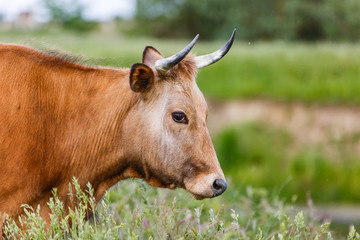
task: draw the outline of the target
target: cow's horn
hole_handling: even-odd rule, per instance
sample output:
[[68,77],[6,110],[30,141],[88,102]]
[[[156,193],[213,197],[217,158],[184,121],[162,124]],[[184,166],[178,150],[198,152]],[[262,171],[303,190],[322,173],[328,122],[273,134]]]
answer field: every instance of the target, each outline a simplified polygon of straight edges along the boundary
[[190,44],[189,44],[183,49],[174,55],[170,57],[162,59],[160,59],[155,62],[155,66],[156,70],[163,74],[180,62],[191,50],[195,44],[199,36],[199,34],[197,34],[195,38],[192,40]]
[[199,56],[195,57],[195,60],[197,68],[201,68],[209,65],[214,63],[218,61],[224,56],[226,55],[226,54],[230,49],[233,43],[236,31],[236,29],[235,28],[228,42],[220,49],[210,54]]

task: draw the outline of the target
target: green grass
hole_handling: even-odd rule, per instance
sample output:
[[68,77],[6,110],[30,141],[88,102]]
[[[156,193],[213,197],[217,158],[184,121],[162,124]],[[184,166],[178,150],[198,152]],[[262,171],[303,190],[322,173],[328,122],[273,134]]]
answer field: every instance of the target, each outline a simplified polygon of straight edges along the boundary
[[237,98],[265,98],[284,101],[300,101],[312,103],[316,102],[356,104],[360,103],[357,91],[360,87],[360,45],[325,44],[313,45],[278,43],[261,44],[246,45],[237,45],[226,58],[215,66],[200,72],[199,79],[200,88],[209,96],[222,99]]
[[[309,213],[299,210],[295,210],[285,205],[277,198],[271,197],[265,190],[249,188],[246,194],[234,201],[229,202],[221,197],[200,202],[191,198],[189,194],[182,191],[174,191],[152,188],[140,181],[125,181],[106,195],[99,205],[91,221],[84,221],[85,216],[95,208],[92,187],[88,184],[86,190],[82,191],[75,178],[73,182],[76,192],[71,195],[77,204],[76,208],[71,210],[66,215],[63,204],[55,193],[48,203],[51,211],[49,226],[45,228],[45,223],[39,215],[40,208],[33,209],[27,205],[23,206],[25,212],[18,225],[8,217],[4,229],[6,237],[17,239],[135,239],[250,239],[262,240],[267,239],[331,239],[334,234],[329,230],[330,222],[321,223],[311,218]],[[360,239],[360,237],[353,227],[348,235],[349,239]],[[73,224],[68,224],[70,219]]]
[[[359,103],[357,91],[360,87],[359,74],[360,76],[360,47],[356,45],[303,45],[278,43],[280,44],[254,44],[254,46],[238,46],[234,48],[225,61],[220,62],[212,68],[201,71],[199,78],[199,83],[200,87],[209,97],[226,99],[240,97],[245,98],[266,98],[284,101],[294,101],[332,103],[345,103],[350,104]],[[216,81],[222,82],[217,84]]]
[[306,202],[309,196],[313,199],[316,204],[327,204],[343,202],[359,203],[360,199],[360,157],[356,148],[360,135],[354,134],[337,140],[329,139],[327,143],[317,144],[300,144],[293,139],[289,133],[282,129],[275,128],[259,123],[250,123],[241,126],[229,128],[213,138],[215,147],[225,175],[231,177],[232,183],[237,186],[239,191],[246,192],[246,186],[263,187],[271,191],[279,190],[279,196],[289,201],[294,197],[300,202]]
[[[360,96],[357,91],[360,87],[360,44],[321,44],[269,43],[254,42],[250,44],[236,41],[233,47],[227,56],[219,62],[200,71],[198,77],[199,86],[208,97],[221,99],[242,98],[267,98],[285,101],[295,101],[331,103],[360,104]],[[146,45],[153,45],[167,56],[183,48],[190,41],[186,40],[163,40],[135,38],[131,39],[116,35],[105,35],[99,34],[83,35],[55,30],[41,30],[33,32],[0,31],[0,41],[27,44],[38,46],[45,45],[63,50],[82,54],[90,58],[106,58],[101,64],[120,67],[130,67],[133,63],[141,61],[142,51]],[[222,46],[227,41],[213,42],[198,42],[193,51],[199,54],[206,54],[216,50]]]

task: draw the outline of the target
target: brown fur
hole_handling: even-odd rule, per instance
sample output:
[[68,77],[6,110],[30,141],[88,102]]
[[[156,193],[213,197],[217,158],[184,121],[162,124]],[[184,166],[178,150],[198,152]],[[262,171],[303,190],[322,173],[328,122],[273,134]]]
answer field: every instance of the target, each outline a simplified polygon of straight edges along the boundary
[[[144,178],[150,185],[170,188],[183,187],[198,197],[211,197],[211,191],[197,187],[204,185],[205,181],[202,177],[211,173],[223,179],[223,175],[210,139],[205,122],[207,107],[202,95],[194,83],[196,68],[191,56],[187,57],[165,76],[158,75],[149,62],[144,61],[154,72],[156,82],[150,90],[135,92],[130,89],[129,79],[130,69],[97,68],[79,65],[23,46],[0,44],[0,212],[16,219],[22,212],[20,205],[25,203],[34,207],[41,205],[41,215],[47,220],[49,210],[46,204],[53,188],[58,188],[58,195],[65,204],[65,209],[72,204],[67,198],[68,184],[74,175],[83,188],[89,181],[94,188],[96,201],[100,200],[106,190],[120,180],[131,177]],[[186,112],[190,120],[188,125],[176,123],[171,120],[171,111],[178,106]],[[160,57],[151,49],[144,52],[144,59],[156,59]]]

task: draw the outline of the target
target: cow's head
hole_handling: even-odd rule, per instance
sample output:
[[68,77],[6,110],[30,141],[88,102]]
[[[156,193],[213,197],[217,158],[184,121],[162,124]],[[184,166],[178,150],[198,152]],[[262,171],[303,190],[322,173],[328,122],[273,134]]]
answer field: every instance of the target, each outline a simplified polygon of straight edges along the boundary
[[208,111],[206,102],[195,81],[197,69],[207,66],[221,59],[229,50],[234,39],[235,29],[230,39],[220,50],[210,54],[196,57],[187,55],[195,44],[198,36],[184,49],[171,57],[165,58],[154,47],[146,47],[143,54],[143,62],[132,65],[130,76],[130,86],[137,96],[137,102],[126,124],[126,131],[130,139],[134,139],[127,146],[127,150],[130,154],[133,166],[132,172],[136,172],[135,176],[142,177],[152,186],[172,188],[183,187],[197,199],[213,197],[220,195],[226,190],[227,185],[216,155],[206,124],[206,120]]

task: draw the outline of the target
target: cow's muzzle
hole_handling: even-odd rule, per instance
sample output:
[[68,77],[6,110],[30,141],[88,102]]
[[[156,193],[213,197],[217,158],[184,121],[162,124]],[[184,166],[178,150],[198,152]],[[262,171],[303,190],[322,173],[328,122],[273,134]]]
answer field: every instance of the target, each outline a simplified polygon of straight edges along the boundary
[[213,197],[215,197],[221,195],[227,188],[227,184],[224,180],[218,179],[216,179],[211,187],[214,193],[213,192]]
[[205,175],[201,175],[195,178],[190,179],[186,179],[184,183],[185,185],[185,189],[193,195],[195,199],[202,200],[200,199],[216,197],[222,194],[227,188],[227,184],[225,179],[222,173],[218,174],[219,173],[212,173]]

